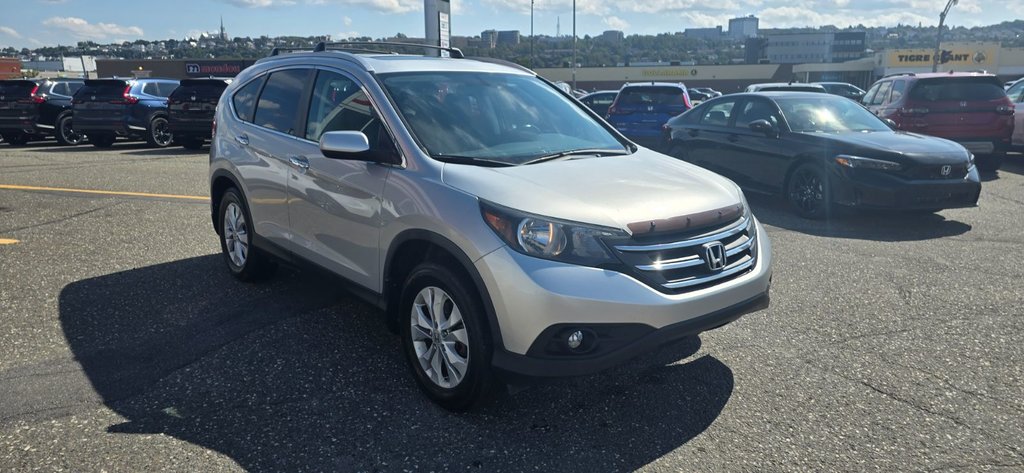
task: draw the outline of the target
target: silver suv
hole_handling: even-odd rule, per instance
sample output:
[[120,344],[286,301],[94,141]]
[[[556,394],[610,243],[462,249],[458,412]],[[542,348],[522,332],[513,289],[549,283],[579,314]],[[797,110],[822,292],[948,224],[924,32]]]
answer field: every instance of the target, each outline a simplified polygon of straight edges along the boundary
[[579,375],[610,367],[666,342],[718,327],[768,305],[771,270],[770,242],[735,183],[690,164],[636,146],[577,101],[533,73],[513,65],[464,58],[453,48],[449,57],[361,53],[320,45],[313,51],[271,55],[242,72],[225,91],[217,108],[210,160],[212,216],[229,270],[246,282],[268,276],[278,260],[310,262],[342,277],[338,280],[382,309],[389,327],[401,334],[402,346],[417,383],[432,400],[451,410],[468,409],[494,390],[510,374],[545,377]]

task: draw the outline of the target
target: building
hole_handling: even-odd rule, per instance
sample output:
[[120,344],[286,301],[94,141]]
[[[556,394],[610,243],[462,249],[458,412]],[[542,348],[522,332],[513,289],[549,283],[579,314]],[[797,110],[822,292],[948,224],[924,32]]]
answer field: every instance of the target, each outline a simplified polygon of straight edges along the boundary
[[744,39],[744,64],[759,64],[765,56],[765,48],[767,40],[761,37],[752,37]]
[[20,78],[22,75],[22,63],[20,59],[14,58],[0,57],[0,79],[11,79]]
[[608,30],[604,31],[600,37],[602,40],[614,43],[618,43],[624,40],[624,32],[617,30]]
[[827,63],[842,62],[859,59],[864,56],[866,32],[816,32],[814,33],[790,33],[768,35],[765,47],[765,56],[771,63],[784,64]]
[[482,31],[480,35],[480,39],[482,43],[482,47],[489,48],[495,48],[497,44],[497,40],[498,32],[492,29],[488,30]]
[[721,40],[723,36],[722,26],[718,26],[714,28],[688,28],[683,32],[683,36],[687,38],[709,40],[714,41]]
[[520,44],[521,39],[520,30],[509,30],[507,31],[498,31],[497,34],[496,44],[499,46],[512,46]]
[[752,15],[745,17],[734,18],[729,20],[728,34],[733,40],[740,41],[744,40],[746,38],[758,36],[759,24],[759,19]]

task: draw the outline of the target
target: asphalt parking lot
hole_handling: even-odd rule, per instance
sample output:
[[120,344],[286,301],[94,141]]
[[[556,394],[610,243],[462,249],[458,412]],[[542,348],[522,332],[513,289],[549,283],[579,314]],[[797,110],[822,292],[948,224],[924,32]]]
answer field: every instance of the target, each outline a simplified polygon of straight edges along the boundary
[[[594,376],[518,387],[480,411],[456,415],[440,410],[420,395],[400,355],[398,339],[385,330],[376,311],[336,287],[328,277],[285,269],[271,282],[251,286],[233,280],[224,269],[208,214],[206,154],[119,144],[108,150],[38,144],[23,148],[0,148],[0,471],[66,471],[631,471],[1024,471],[1024,230],[1024,157],[1012,156],[999,174],[986,176],[979,208],[944,211],[933,215],[850,213],[833,222],[801,221],[773,199],[750,197],[774,242],[775,272],[771,307],[723,328],[667,346],[619,368]],[[69,192],[69,188],[127,193],[123,194]]]

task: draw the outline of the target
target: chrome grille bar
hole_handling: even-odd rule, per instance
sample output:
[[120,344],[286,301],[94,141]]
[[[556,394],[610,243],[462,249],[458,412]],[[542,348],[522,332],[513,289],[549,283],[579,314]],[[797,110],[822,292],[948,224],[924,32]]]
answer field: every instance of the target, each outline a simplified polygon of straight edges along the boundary
[[755,263],[755,258],[748,256],[747,257],[729,266],[720,272],[709,276],[697,278],[690,278],[681,280],[673,281],[663,284],[663,287],[670,289],[678,289],[702,284],[710,282],[730,276],[748,269]]

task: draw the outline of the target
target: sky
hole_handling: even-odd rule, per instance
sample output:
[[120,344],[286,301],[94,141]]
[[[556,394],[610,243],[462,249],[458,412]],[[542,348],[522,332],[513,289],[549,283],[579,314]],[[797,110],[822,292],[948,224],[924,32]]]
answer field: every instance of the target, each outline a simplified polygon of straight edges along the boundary
[[[424,36],[423,0],[0,0],[0,47],[32,48],[90,40],[100,43],[178,38],[218,29],[221,14],[229,36],[330,35],[336,40],[351,36],[383,37],[401,33],[414,37]],[[899,23],[935,25],[945,0],[577,0],[577,35],[595,35],[609,29],[624,30],[627,35],[682,31],[687,28],[723,26],[726,30],[729,18],[753,14],[761,18],[761,28],[837,25],[894,26]],[[452,0],[452,35],[473,36],[487,29],[519,29],[524,35],[530,32],[530,0]],[[947,24],[957,26],[987,25],[1024,17],[1024,0],[960,0],[947,17]],[[563,36],[572,33],[572,0],[535,0],[535,33],[554,36],[559,17]]]

